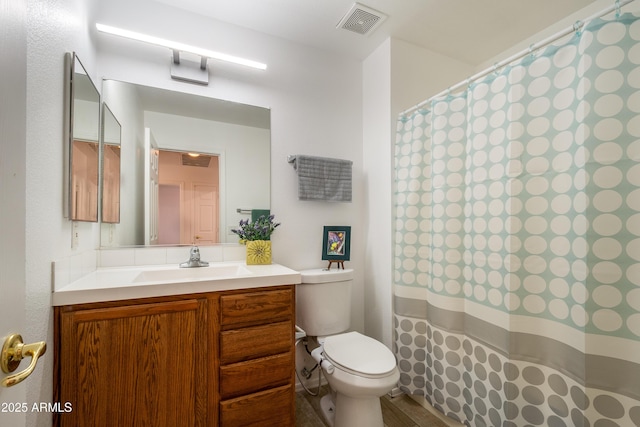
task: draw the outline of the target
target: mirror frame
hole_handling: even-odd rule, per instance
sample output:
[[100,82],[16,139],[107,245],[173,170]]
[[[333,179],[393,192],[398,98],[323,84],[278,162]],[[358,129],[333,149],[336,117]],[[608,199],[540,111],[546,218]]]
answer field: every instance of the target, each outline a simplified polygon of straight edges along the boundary
[[[100,106],[101,96],[95,84],[90,77],[81,61],[75,52],[67,52],[65,55],[65,72],[64,129],[65,134],[64,143],[64,184],[63,207],[64,217],[72,221],[93,222],[99,222],[99,174],[100,120]],[[84,75],[97,95],[96,140],[97,155],[96,158],[96,190],[95,219],[93,216],[89,219],[82,219],[74,217],[72,208],[73,161],[73,147],[75,138],[74,131],[75,116],[74,113],[76,94],[76,89],[78,85],[78,81],[76,75],[80,72]]]

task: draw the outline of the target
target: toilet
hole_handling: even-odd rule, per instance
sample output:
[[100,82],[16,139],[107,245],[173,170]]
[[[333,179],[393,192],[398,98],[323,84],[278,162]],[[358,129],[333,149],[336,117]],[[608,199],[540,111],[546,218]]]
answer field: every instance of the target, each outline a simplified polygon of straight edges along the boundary
[[393,353],[383,343],[356,332],[346,332],[350,327],[352,269],[340,269],[335,270],[317,269],[301,271],[301,284],[296,286],[296,324],[310,336],[315,337],[320,345],[310,353],[319,364],[332,392],[322,398],[321,407],[327,422],[334,427],[384,427],[379,397],[387,393],[396,386],[399,379],[399,373]]

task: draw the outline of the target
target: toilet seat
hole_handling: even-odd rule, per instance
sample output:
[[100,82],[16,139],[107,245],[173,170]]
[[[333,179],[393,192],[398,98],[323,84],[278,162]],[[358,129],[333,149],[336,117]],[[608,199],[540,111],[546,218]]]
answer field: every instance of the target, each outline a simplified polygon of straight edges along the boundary
[[389,375],[396,367],[396,360],[393,354],[385,345],[378,341],[357,332],[350,332],[337,335],[329,336],[324,339],[323,350],[324,356],[335,366],[354,375],[369,378],[380,378]]

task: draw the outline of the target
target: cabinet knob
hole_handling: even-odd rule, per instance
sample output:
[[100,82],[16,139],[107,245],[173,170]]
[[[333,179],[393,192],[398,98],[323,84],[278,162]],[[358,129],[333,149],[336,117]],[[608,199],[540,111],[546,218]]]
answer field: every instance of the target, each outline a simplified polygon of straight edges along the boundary
[[1,385],[5,387],[10,387],[19,383],[25,379],[34,371],[39,357],[43,355],[46,351],[46,342],[43,341],[30,344],[24,344],[21,335],[17,334],[12,334],[5,340],[0,357],[0,367],[4,373],[10,373],[15,371],[18,367],[22,359],[26,356],[31,357],[31,361],[28,367],[24,370],[16,374],[8,376],[2,380]]

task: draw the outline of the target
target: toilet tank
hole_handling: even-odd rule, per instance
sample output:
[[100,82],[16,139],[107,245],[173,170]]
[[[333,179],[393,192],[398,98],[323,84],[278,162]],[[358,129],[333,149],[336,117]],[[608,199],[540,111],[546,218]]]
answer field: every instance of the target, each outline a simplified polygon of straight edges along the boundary
[[337,334],[346,331],[350,327],[351,305],[351,287],[353,279],[353,269],[326,270],[322,269],[300,271],[302,284],[296,285],[296,324],[300,327],[310,336],[324,336]]

